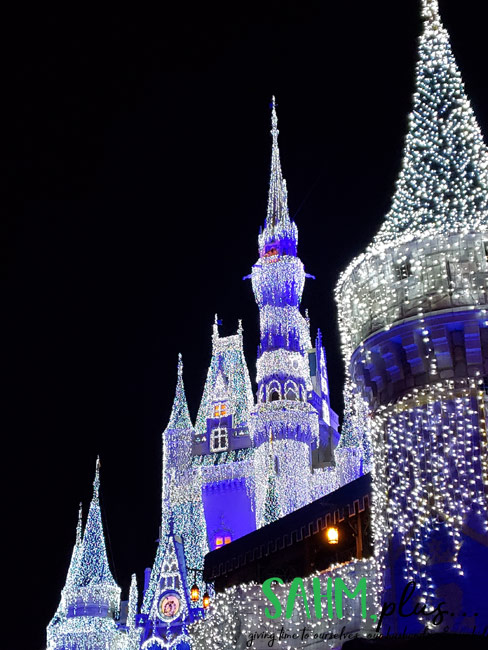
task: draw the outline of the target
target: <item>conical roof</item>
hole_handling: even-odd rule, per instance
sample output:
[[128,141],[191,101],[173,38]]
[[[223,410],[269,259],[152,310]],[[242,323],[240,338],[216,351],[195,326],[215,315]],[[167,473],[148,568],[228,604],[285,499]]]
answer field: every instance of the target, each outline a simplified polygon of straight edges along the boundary
[[100,466],[100,462],[97,458],[92,501],[91,502],[83,537],[75,583],[77,587],[84,587],[90,585],[105,585],[118,588],[112,575],[109,567],[103,530],[99,498],[100,478],[99,474]]
[[177,429],[184,430],[193,429],[193,427],[190,416],[183,381],[183,368],[182,355],[178,354],[178,372],[175,396],[169,421],[166,429]]
[[442,233],[475,230],[487,225],[488,207],[488,153],[451,49],[449,35],[440,18],[437,0],[422,0],[423,31],[419,43],[419,57],[416,69],[416,86],[405,145],[402,166],[390,210],[372,245],[388,245],[402,238],[417,237],[432,231]]
[[273,95],[271,104],[272,112],[271,120],[272,124],[271,134],[272,136],[272,147],[271,168],[267,212],[264,230],[259,236],[259,246],[261,250],[268,243],[285,238],[293,242],[295,250],[298,237],[298,233],[296,225],[290,220],[288,206],[287,188],[285,179],[283,178],[282,173],[278,143],[278,137],[279,131],[277,127],[278,123],[276,109],[275,97]]

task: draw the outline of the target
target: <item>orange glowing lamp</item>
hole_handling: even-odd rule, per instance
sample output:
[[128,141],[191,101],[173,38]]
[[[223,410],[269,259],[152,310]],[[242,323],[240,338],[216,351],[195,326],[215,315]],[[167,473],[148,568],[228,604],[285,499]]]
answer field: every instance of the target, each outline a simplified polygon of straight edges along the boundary
[[331,526],[326,529],[326,538],[328,543],[331,544],[337,544],[339,539],[339,532],[337,528],[333,526]]
[[191,587],[190,594],[190,599],[193,603],[198,601],[200,595],[199,588],[196,583]]
[[206,609],[209,607],[210,603],[210,597],[207,591],[204,593],[203,600],[203,608]]

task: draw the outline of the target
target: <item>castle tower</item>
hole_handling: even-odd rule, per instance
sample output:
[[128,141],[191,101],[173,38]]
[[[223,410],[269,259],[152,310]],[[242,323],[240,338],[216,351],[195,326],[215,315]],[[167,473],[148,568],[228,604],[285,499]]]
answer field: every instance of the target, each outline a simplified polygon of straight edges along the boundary
[[84,532],[82,538],[81,509],[77,527],[75,543],[65,585],[62,591],[60,604],[56,613],[47,629],[47,650],[70,650],[76,648],[85,648],[89,650],[113,650],[127,647],[128,636],[118,628],[116,622],[120,608],[120,589],[113,579],[108,562],[102,524],[99,497],[100,478],[99,474],[100,464],[97,458],[93,495]]
[[[175,395],[168,424],[162,435],[162,513],[159,545],[149,582],[144,593],[142,612],[147,615],[156,608],[155,599],[158,595],[158,583],[161,579],[165,557],[168,552],[167,545],[170,539],[170,526],[178,539],[185,559],[185,565],[202,571],[204,556],[208,551],[205,521],[203,510],[201,485],[192,468],[192,440],[194,431],[189,412],[183,380],[183,360],[179,353]],[[195,577],[202,596],[204,591],[200,572]]]
[[207,532],[208,545],[211,551],[256,529],[255,516],[253,509],[252,446],[250,431],[250,418],[254,403],[250,378],[243,350],[243,331],[240,321],[235,335],[222,337],[219,333],[219,322],[216,315],[212,335],[212,354],[201,401],[196,420],[193,447],[193,466],[196,481],[201,487],[201,497],[204,509]]
[[[276,105],[273,97],[272,106],[272,160],[267,212],[264,229],[259,234],[259,261],[253,266],[251,277],[254,294],[260,313],[260,340],[257,363],[257,407],[253,416],[254,468],[256,487],[256,522],[258,527],[277,519],[310,502],[312,497],[311,480],[312,450],[318,449],[320,442],[321,405],[312,405],[307,401],[314,391],[309,362],[309,354],[312,350],[309,324],[299,311],[306,274],[302,262],[297,256],[298,230],[289,215],[286,183],[282,176],[279,150]],[[315,383],[320,388],[320,378]]]
[[[415,89],[402,165],[390,211],[371,245],[341,275],[336,291],[347,376],[345,402],[354,412],[357,436],[371,439],[374,459],[374,533],[377,559],[386,572],[385,588],[396,603],[406,582],[415,582],[417,599],[434,605],[443,600],[450,616],[450,630],[462,629],[462,613],[467,627],[482,623],[478,616],[481,593],[479,566],[486,566],[487,516],[485,492],[488,486],[484,379],[488,374],[487,290],[488,286],[488,154],[450,47],[449,36],[440,19],[437,0],[422,0],[423,33],[420,37]],[[415,616],[401,621],[413,631]],[[427,621],[421,615],[415,625]]]

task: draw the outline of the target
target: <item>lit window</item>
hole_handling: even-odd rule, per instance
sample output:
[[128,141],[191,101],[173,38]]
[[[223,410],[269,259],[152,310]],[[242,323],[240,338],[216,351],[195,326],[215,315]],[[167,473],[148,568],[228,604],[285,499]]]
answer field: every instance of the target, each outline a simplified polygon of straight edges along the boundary
[[227,405],[225,404],[215,404],[214,407],[214,418],[216,418],[223,417],[227,415]]
[[220,535],[215,538],[215,549],[220,548],[224,545],[230,544],[232,540],[232,539],[231,535],[227,534],[223,535]]
[[225,451],[228,447],[228,433],[226,428],[218,427],[220,428],[213,429],[211,433],[210,445],[210,449],[212,452]]

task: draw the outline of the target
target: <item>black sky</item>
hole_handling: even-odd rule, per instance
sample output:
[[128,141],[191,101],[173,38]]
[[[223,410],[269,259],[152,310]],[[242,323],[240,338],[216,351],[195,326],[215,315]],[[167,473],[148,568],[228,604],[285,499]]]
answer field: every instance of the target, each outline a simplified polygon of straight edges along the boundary
[[[215,311],[223,321],[222,334],[233,333],[242,317],[249,370],[254,380],[259,317],[249,282],[241,281],[257,258],[257,233],[265,217],[270,158],[270,96],[277,95],[282,170],[288,182],[290,210],[299,228],[299,254],[315,280],[306,283],[303,305],[310,310],[313,331],[321,327],[327,352],[333,405],[341,412],[343,375],[333,291],[340,271],[372,238],[387,210],[399,167],[413,85],[417,39],[420,27],[418,2],[412,0],[331,2],[270,2],[253,11],[243,2],[235,12],[185,5],[162,14],[118,7],[113,13],[58,13],[45,7],[12,22],[9,55],[4,61],[4,103],[9,113],[3,124],[11,146],[2,151],[3,183],[13,201],[5,216],[7,279],[4,303],[8,426],[4,430],[5,518],[12,549],[6,556],[12,572],[3,588],[19,591],[8,608],[18,620],[6,630],[16,639],[22,629],[22,647],[42,648],[46,625],[57,606],[73,542],[79,500],[88,507],[96,455],[101,454],[103,507],[113,569],[126,597],[132,570],[142,583],[143,569],[153,563],[159,519],[161,471],[160,435],[169,416],[175,385],[177,352],[183,352],[185,384],[192,418],[196,415],[210,356],[210,333]],[[441,12],[482,130],[488,135],[487,53],[483,2],[440,0]]]

